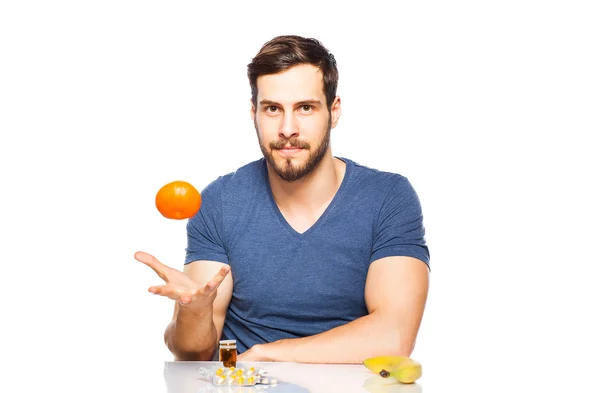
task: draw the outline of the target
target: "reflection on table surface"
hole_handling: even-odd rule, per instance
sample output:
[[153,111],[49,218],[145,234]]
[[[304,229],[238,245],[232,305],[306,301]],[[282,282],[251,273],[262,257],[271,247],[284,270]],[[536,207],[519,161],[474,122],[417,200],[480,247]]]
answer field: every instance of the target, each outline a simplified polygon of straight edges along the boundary
[[201,374],[198,369],[202,368],[215,369],[222,365],[218,362],[182,362],[166,361],[164,368],[164,376],[168,393],[261,393],[332,393],[338,392],[349,393],[422,393],[423,389],[420,384],[401,384],[392,378],[382,378],[369,372],[363,365],[317,364],[309,364],[285,362],[239,362],[236,367],[253,368],[266,370],[268,377],[277,379],[277,385],[258,385],[250,387],[236,387],[232,386],[220,387],[214,386],[212,382]]

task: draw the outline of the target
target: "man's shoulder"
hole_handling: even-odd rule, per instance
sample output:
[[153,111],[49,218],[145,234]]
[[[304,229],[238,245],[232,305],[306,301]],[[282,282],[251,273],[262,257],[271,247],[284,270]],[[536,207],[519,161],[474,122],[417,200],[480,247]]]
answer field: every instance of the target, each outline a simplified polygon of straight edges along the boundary
[[236,191],[240,192],[247,191],[249,187],[252,187],[258,185],[263,176],[264,163],[264,159],[261,158],[244,165],[233,171],[218,177],[212,181],[203,189],[202,194],[221,194],[225,192],[229,194]]
[[360,164],[350,159],[342,158],[351,169],[352,182],[356,185],[362,188],[368,188],[372,192],[384,192],[389,190],[393,187],[411,187],[407,177],[397,172],[393,172],[379,169],[369,166]]

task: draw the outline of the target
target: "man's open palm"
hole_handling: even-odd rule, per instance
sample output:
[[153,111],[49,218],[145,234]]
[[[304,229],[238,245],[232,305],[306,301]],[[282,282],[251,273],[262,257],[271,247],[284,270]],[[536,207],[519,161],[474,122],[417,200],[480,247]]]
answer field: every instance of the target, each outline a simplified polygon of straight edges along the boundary
[[154,286],[150,287],[147,291],[178,301],[182,304],[187,304],[193,302],[199,306],[207,306],[212,304],[216,295],[216,290],[221,283],[230,271],[229,265],[223,266],[219,272],[209,281],[204,285],[193,280],[181,271],[170,267],[163,264],[152,255],[145,252],[139,251],[135,253],[134,258],[153,269],[161,279],[165,281],[165,285]]

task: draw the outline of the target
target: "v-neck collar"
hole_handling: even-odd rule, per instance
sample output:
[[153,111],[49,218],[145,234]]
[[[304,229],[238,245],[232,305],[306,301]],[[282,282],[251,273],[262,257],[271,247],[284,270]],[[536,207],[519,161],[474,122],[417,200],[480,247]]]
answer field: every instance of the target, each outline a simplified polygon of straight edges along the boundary
[[294,236],[300,239],[305,238],[315,231],[331,212],[336,206],[341,198],[342,198],[353,167],[352,163],[348,159],[333,156],[335,158],[340,159],[346,164],[345,171],[341,184],[331,201],[319,218],[305,231],[301,233],[295,230],[289,223],[283,215],[279,207],[275,201],[273,193],[270,184],[267,167],[267,162],[263,158],[263,173],[267,190],[272,207],[281,224]]

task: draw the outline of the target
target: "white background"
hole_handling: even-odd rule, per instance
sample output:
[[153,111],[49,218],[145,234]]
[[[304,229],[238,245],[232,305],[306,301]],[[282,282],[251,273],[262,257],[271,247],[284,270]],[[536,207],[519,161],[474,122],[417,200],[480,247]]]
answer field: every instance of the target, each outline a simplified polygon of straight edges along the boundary
[[421,198],[432,259],[431,291],[414,358],[424,363],[422,383],[424,393],[459,391],[597,391],[598,317],[599,162],[597,141],[591,139],[600,129],[600,15],[593,1],[403,2],[393,9],[384,2],[284,2],[207,5],[198,1],[5,1],[0,6],[0,222],[2,383],[18,382],[11,391],[163,391],[162,361],[172,359],[161,338],[172,312],[172,301],[148,294],[147,288],[160,282],[153,272],[133,259],[135,250],[146,250],[173,267],[183,266],[186,222],[163,219],[154,206],[155,192],[166,182],[182,178],[201,188],[215,178],[261,156],[250,117],[246,66],[265,41],[279,34],[297,34],[319,38],[338,59],[343,116],[331,139],[334,153],[375,168],[401,173],[410,179]]

